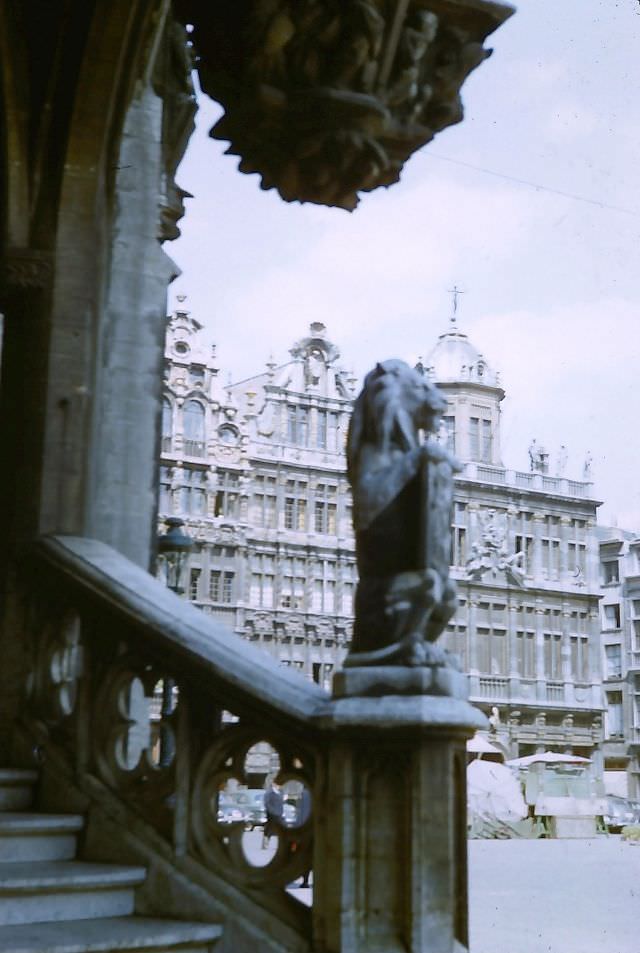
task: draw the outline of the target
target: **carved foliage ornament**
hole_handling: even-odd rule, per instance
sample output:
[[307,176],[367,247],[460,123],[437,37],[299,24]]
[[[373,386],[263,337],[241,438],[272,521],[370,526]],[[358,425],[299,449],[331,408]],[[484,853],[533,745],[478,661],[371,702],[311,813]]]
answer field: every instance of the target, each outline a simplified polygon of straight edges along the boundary
[[520,587],[525,587],[525,578],[523,565],[524,553],[520,551],[510,554],[507,545],[507,529],[505,516],[499,517],[494,509],[479,513],[480,529],[479,538],[472,544],[470,556],[466,563],[467,579],[475,581],[481,581],[487,572],[495,578],[499,572],[505,573],[508,581]]
[[430,141],[438,131],[463,119],[459,91],[467,75],[491,53],[481,43],[514,12],[510,6],[482,0],[232,0],[209,5],[206,11],[192,0],[179,4],[180,15],[194,24],[193,41],[199,57],[198,69],[203,90],[223,105],[225,114],[212,129],[211,137],[229,141],[228,153],[240,156],[240,171],[260,174],[263,189],[276,188],[283,199],[336,206],[351,210],[358,204],[358,193],[398,182],[403,164],[414,151]]

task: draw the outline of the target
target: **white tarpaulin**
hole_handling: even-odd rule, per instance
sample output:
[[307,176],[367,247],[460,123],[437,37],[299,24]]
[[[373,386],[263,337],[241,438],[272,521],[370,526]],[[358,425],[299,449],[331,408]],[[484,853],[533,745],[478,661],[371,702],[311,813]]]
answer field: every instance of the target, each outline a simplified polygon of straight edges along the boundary
[[537,763],[558,764],[562,763],[571,764],[587,764],[592,763],[590,759],[579,756],[546,751],[545,752],[507,761],[506,764],[512,767],[527,767],[533,764]]
[[468,753],[477,753],[498,755],[503,758],[502,752],[488,741],[485,737],[478,732],[477,731],[473,738],[468,740],[466,746]]
[[527,816],[528,809],[523,796],[520,784],[510,769],[499,763],[477,759],[467,766],[467,781],[468,793],[467,800],[469,812],[484,817],[493,818],[512,823]]

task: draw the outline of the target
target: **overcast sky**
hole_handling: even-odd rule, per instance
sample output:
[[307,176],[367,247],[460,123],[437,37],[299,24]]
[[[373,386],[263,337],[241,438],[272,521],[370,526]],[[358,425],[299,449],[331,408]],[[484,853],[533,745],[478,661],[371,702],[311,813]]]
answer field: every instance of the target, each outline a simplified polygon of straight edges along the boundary
[[282,203],[275,192],[261,192],[257,177],[238,174],[236,157],[223,156],[224,146],[206,135],[221,110],[203,96],[196,131],[179,173],[180,184],[195,195],[181,224],[183,236],[168,249],[184,273],[171,287],[171,307],[179,294],[216,343],[223,375],[237,380],[261,370],[270,353],[286,361],[290,345],[305,334],[310,321],[322,320],[342,353],[342,364],[362,375],[377,359],[425,357],[446,326],[452,305],[447,291],[455,284],[464,290],[459,306],[459,323],[492,366],[501,371],[504,386],[503,459],[508,467],[528,469],[527,448],[533,436],[553,454],[564,443],[570,452],[566,475],[580,479],[586,450],[593,452],[597,496],[604,501],[599,520],[640,531],[640,324],[638,259],[640,242],[640,0],[521,0],[517,14],[488,41],[495,52],[464,85],[465,122],[445,131],[409,161],[399,185],[364,196],[356,212]]

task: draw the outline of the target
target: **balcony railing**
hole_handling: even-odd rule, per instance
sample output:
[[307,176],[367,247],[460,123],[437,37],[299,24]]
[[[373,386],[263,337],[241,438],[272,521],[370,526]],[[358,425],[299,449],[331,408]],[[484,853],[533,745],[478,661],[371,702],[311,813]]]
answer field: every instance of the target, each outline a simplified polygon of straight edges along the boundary
[[475,480],[494,485],[511,486],[523,489],[539,490],[565,496],[584,498],[590,498],[592,490],[592,484],[583,482],[568,480],[564,478],[551,476],[537,472],[516,471],[503,468],[475,462],[467,462],[461,475],[463,479]]
[[480,676],[479,681],[479,688],[480,696],[484,698],[509,698],[509,680],[507,677],[491,676]]
[[565,689],[564,682],[558,682],[548,681],[546,685],[546,693],[548,701],[564,701],[565,693]]
[[194,440],[186,439],[183,442],[184,455],[194,457],[204,457],[206,453],[206,442]]

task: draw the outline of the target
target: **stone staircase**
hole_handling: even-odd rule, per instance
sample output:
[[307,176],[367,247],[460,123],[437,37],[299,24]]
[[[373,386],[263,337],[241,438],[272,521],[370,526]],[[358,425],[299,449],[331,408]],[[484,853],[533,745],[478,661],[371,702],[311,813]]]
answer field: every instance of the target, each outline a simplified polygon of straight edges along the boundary
[[135,888],[145,881],[145,867],[86,862],[76,859],[77,838],[85,823],[81,815],[49,814],[30,810],[38,772],[28,770],[0,769],[0,953],[134,953],[211,953],[223,930],[216,925],[135,916]]

